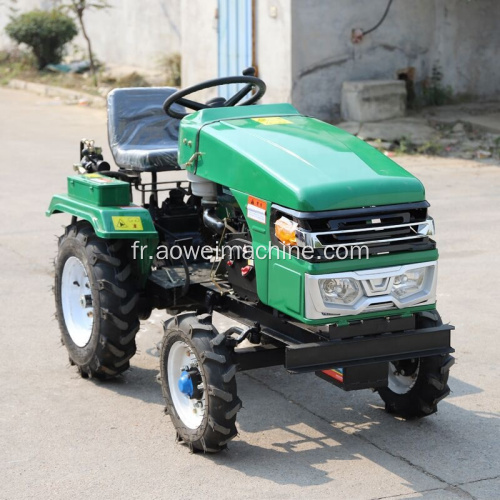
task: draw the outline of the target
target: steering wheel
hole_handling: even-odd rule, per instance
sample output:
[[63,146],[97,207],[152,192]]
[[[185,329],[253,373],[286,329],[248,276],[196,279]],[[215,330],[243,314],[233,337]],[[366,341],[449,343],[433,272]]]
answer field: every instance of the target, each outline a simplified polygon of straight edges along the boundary
[[[255,76],[255,68],[249,68],[243,71],[243,76],[225,77],[209,80],[176,92],[166,99],[163,105],[163,109],[166,114],[174,118],[181,119],[189,114],[176,111],[172,108],[174,103],[194,111],[217,107],[228,107],[238,105],[249,105],[254,103],[260,99],[266,92],[266,84],[260,79]],[[184,97],[198,91],[222,85],[235,84],[243,84],[247,84],[239,91],[227,100],[223,98],[214,98],[204,104],[186,98]],[[240,101],[255,88],[258,89],[250,98],[240,104]]]

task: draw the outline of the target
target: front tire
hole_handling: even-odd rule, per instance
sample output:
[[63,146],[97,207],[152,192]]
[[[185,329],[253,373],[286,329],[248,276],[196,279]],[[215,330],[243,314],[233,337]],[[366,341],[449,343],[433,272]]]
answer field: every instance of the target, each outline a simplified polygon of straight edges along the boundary
[[165,333],[161,348],[161,383],[167,411],[176,429],[179,440],[185,442],[193,450],[215,453],[225,449],[228,442],[237,435],[236,422],[236,414],[241,408],[241,402],[237,396],[236,375],[237,367],[231,361],[231,354],[225,345],[225,336],[218,333],[211,323],[211,317],[207,315],[198,316],[191,311],[176,316],[165,324]]
[[70,364],[76,365],[82,377],[93,377],[101,379],[114,378],[129,368],[129,361],[136,351],[135,337],[139,327],[138,311],[137,307],[139,296],[129,257],[130,245],[125,240],[109,240],[98,238],[90,224],[85,221],[80,221],[67,227],[64,235],[60,237],[57,257],[55,263],[55,290],[56,312],[61,332],[62,341],[68,351]]
[[[422,358],[410,359],[389,363],[389,379],[388,387],[378,389],[379,394],[385,403],[385,410],[389,413],[396,414],[408,419],[425,417],[437,412],[437,404],[449,395],[450,389],[448,385],[449,371],[454,362],[454,358],[450,355],[439,355]],[[426,328],[441,325],[442,321],[437,313],[423,313],[417,320],[417,325],[421,328]]]

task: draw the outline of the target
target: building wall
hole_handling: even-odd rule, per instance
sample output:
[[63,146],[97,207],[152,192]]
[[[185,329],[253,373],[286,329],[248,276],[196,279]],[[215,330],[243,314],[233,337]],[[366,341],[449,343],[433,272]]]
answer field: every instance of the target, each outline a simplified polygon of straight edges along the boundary
[[292,60],[291,42],[292,36],[291,0],[256,0],[256,6],[255,10],[257,18],[256,40],[257,64],[260,77],[267,83],[267,92],[262,102],[291,102]]
[[[150,0],[146,1],[130,0],[109,0],[113,8],[102,11],[91,11],[86,18],[86,25],[93,44],[93,51],[98,59],[108,64],[141,68],[148,70],[158,70],[162,56],[180,51],[180,9],[179,0]],[[50,9],[58,1],[50,0],[17,0],[16,7],[20,13],[37,8]],[[8,20],[10,0],[5,0],[0,7],[0,48],[7,48],[13,44],[4,33],[3,29]],[[79,35],[75,42],[81,49],[85,47],[83,38]]]
[[[182,86],[187,87],[217,77],[218,67],[218,45],[217,0],[181,0],[181,28],[182,78]],[[201,92],[195,97],[201,101],[205,101],[217,95],[215,91]]]
[[439,65],[444,76],[442,85],[450,85],[455,94],[469,94],[482,98],[497,97],[500,80],[500,67],[497,63],[500,32],[497,27],[500,16],[500,2],[496,0],[418,0],[395,0],[385,22],[358,45],[351,44],[351,29],[356,28],[369,29],[379,21],[387,5],[387,0],[357,0],[353,3],[346,0],[292,0],[292,102],[303,112],[329,121],[339,117],[341,85],[346,80],[393,79],[399,69],[415,66],[417,83],[430,75],[434,64]]
[[[260,77],[266,82],[268,90],[262,102],[278,102],[290,100],[291,78],[291,0],[255,0],[256,22],[256,41],[257,63]],[[191,0],[181,4],[182,53],[182,76],[183,86],[189,86],[218,76],[218,37],[217,0]],[[217,95],[213,92],[200,94],[200,99],[205,99]]]

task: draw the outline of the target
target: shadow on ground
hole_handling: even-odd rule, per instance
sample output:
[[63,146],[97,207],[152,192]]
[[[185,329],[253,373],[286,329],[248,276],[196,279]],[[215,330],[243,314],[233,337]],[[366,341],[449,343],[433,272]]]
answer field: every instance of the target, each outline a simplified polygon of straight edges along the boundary
[[[259,477],[281,485],[290,484],[301,486],[319,485],[334,481],[337,470],[340,478],[346,473],[345,466],[360,471],[352,462],[369,461],[386,470],[401,477],[407,485],[418,491],[426,487],[421,481],[435,481],[438,487],[449,487],[448,483],[441,478],[441,470],[426,471],[426,454],[434,460],[442,454],[444,477],[451,467],[456,478],[466,478],[469,461],[485,461],[481,446],[469,447],[463,429],[475,429],[485,435],[494,436],[498,429],[498,415],[483,411],[471,412],[453,404],[453,398],[482,393],[480,389],[455,378],[449,378],[453,392],[449,398],[441,403],[439,414],[418,421],[404,421],[385,413],[380,398],[370,391],[345,393],[311,375],[291,377],[283,370],[264,369],[238,375],[238,390],[244,406],[238,417],[239,437],[229,444],[229,450],[217,455],[197,454],[197,459],[211,461],[222,466],[237,470],[251,477]],[[160,385],[156,381],[158,369],[134,368],[120,379],[104,383],[95,381],[98,386],[125,396],[158,405],[158,412],[164,408]],[[456,451],[463,450],[466,460]]]

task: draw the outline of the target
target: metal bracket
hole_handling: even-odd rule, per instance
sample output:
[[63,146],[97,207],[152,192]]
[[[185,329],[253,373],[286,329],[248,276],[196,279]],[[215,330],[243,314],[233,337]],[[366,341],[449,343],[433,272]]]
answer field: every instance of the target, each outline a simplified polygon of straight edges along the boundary
[[200,156],[204,155],[206,153],[200,152],[195,152],[190,158],[184,165],[185,167],[189,167],[193,165],[194,161]]

